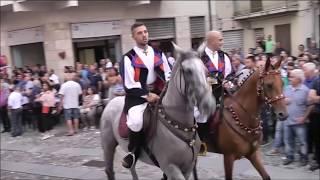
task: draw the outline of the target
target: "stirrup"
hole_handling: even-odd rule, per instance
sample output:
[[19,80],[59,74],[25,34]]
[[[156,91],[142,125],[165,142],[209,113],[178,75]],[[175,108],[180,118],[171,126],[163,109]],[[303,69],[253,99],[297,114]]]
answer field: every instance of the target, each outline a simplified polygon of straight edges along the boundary
[[198,156],[206,156],[207,152],[207,147],[206,143],[202,142],[200,146],[200,153],[199,151]]
[[130,152],[126,154],[122,161],[122,166],[128,169],[131,169],[135,163],[136,157],[135,159],[135,154],[131,152]]

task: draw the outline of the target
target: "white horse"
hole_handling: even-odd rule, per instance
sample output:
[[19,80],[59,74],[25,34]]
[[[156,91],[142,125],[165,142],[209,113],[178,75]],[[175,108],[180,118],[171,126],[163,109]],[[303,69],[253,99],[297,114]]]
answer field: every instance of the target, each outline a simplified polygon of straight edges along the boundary
[[[167,91],[163,98],[161,108],[159,109],[157,118],[152,119],[151,123],[157,123],[152,136],[147,142],[145,146],[149,149],[154,156],[160,168],[169,179],[188,179],[196,163],[196,159],[200,148],[200,140],[196,131],[196,123],[194,120],[193,109],[195,105],[204,116],[209,116],[215,108],[216,104],[214,99],[206,82],[205,73],[205,68],[195,51],[184,51],[180,48],[174,45],[177,59],[173,68],[170,81],[168,85]],[[114,175],[113,164],[115,149],[118,144],[123,150],[128,151],[127,147],[128,141],[120,137],[118,131],[119,121],[124,105],[124,97],[117,97],[110,101],[104,110],[101,120],[101,139],[104,152],[105,168],[105,172],[110,180],[115,179]],[[139,159],[149,164],[154,165],[154,161],[152,161],[143,149]],[[130,168],[133,179],[139,179],[134,168]]]

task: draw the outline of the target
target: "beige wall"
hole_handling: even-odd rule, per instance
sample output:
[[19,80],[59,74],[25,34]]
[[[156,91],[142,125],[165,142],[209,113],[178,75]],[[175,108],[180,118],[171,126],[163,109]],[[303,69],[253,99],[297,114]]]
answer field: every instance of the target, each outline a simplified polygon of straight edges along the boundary
[[249,1],[242,0],[240,1],[234,1],[234,5],[235,11],[245,11],[250,10],[250,6],[251,2]]
[[[46,62],[47,67],[51,69],[51,68],[54,69],[57,74],[62,75],[63,73],[64,66],[74,66],[75,61],[74,56],[73,47],[72,43],[70,27],[69,23],[66,23],[61,22],[57,23],[51,23],[45,24],[44,31],[44,46]],[[65,52],[65,59],[61,58],[58,54],[64,52]]]
[[[297,50],[297,46],[300,44],[305,44],[306,40],[306,38],[311,37],[312,37],[312,20],[311,16],[312,14],[305,11],[303,12],[298,12],[298,14],[293,16],[293,15],[284,16],[275,18],[272,18],[254,21],[251,22],[251,27],[252,29],[259,28],[264,28],[264,32],[266,36],[270,34],[275,40],[275,26],[277,25],[286,24],[290,24],[291,26],[291,50],[293,55],[297,55],[298,51]],[[254,41],[254,36],[252,37],[246,37],[244,38],[248,41]],[[245,47],[246,50],[249,47]]]
[[[262,1],[263,10],[264,9],[268,9],[276,7],[281,7],[287,4],[288,2],[288,0],[279,0],[275,1]],[[292,1],[294,0],[290,0]]]
[[235,21],[231,18],[234,16],[234,11],[235,11],[237,6],[245,6],[249,5],[249,2],[244,1],[238,2],[240,1],[216,1],[216,5],[217,19],[215,30],[216,29],[222,28],[223,31],[231,30],[242,29],[242,24],[237,21]]
[[216,8],[216,13],[219,19],[220,18],[229,18],[233,16],[234,10],[234,2],[232,1],[216,1],[215,4],[216,6],[212,8]]
[[191,49],[191,45],[190,24],[190,20],[188,16],[184,16],[180,17],[176,17],[175,21],[176,23],[176,42],[181,48],[186,49]]
[[[8,63],[7,61],[9,67],[13,67],[12,63],[11,58],[10,48],[7,45],[7,33],[0,28],[1,32],[0,30],[0,55],[5,55],[7,58]],[[11,70],[10,69],[8,70],[11,75]]]
[[133,7],[128,6],[126,1],[99,1],[92,3],[80,1],[80,6],[78,7],[69,8],[44,12],[20,12],[7,14],[2,14],[1,24],[4,25],[6,30],[13,30],[28,27],[40,26],[46,23],[59,22],[67,22],[71,23],[82,22],[88,22],[112,20],[132,19],[151,18],[172,17],[187,16],[203,16],[208,14],[207,1],[157,1],[153,2],[149,5],[144,5]]
[[[270,34],[275,38],[275,25],[287,24],[291,24],[291,50],[293,55],[297,55],[297,46],[300,44],[305,44],[307,37],[312,37],[312,33],[313,23],[312,19],[313,14],[308,1],[299,1],[299,11],[295,13],[287,13],[287,15],[271,15],[258,18],[245,20],[241,21],[236,21],[232,20],[234,10],[250,10],[250,1],[217,1],[216,6],[218,17],[223,20],[218,20],[216,28],[222,27],[223,31],[234,29],[244,29],[244,49],[247,54],[248,48],[255,47],[255,35],[253,29],[258,28],[264,28],[265,36]],[[281,1],[263,1],[263,8],[274,7],[282,7],[287,2],[283,0]],[[316,32],[317,36],[319,36],[319,24]],[[319,20],[315,19],[317,25]],[[289,4],[292,3],[290,0]]]
[[[151,4],[136,6],[128,6],[128,1],[79,1],[79,6],[75,7],[45,11],[41,11],[41,9],[48,9],[48,7],[39,8],[39,11],[23,12],[1,12],[1,36],[7,37],[7,31],[39,26],[44,26],[44,44],[46,63],[49,68],[53,68],[58,74],[62,73],[63,67],[67,65],[74,65],[74,55],[70,27],[70,23],[103,21],[116,20],[120,20],[121,32],[121,45],[123,54],[135,45],[131,37],[130,26],[134,23],[135,19],[158,18],[168,18],[166,17],[176,18],[176,39],[179,46],[186,48],[191,48],[190,32],[189,21],[189,16],[205,16],[208,23],[208,7],[207,1],[152,1]],[[7,43],[1,37],[1,53],[7,55],[10,63],[11,59]],[[61,59],[58,55],[59,52],[66,52],[66,59]]]
[[[272,8],[280,8],[286,6],[284,5],[289,5],[294,3],[294,0],[276,0],[278,1],[263,0],[262,2],[262,6],[264,10],[266,10]],[[235,10],[242,11],[246,11],[250,12],[251,8],[251,1],[249,0],[243,0],[239,1],[234,1],[235,9]],[[302,2],[303,5],[305,5],[305,2]],[[224,2],[228,2],[230,1],[226,1]]]

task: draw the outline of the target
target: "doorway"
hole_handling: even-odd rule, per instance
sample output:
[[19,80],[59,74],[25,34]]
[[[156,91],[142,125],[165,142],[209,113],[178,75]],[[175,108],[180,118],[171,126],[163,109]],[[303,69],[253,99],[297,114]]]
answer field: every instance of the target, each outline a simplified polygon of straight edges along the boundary
[[276,42],[280,42],[282,48],[284,48],[287,52],[289,55],[291,51],[291,29],[290,24],[284,24],[282,25],[276,25],[275,28],[275,36]]
[[121,57],[121,52],[120,37],[117,36],[113,37],[94,38],[78,39],[74,39],[74,49],[77,60],[76,61],[81,63],[90,65],[96,63],[100,63],[98,62],[102,59],[109,59],[113,62],[115,62],[120,61]]

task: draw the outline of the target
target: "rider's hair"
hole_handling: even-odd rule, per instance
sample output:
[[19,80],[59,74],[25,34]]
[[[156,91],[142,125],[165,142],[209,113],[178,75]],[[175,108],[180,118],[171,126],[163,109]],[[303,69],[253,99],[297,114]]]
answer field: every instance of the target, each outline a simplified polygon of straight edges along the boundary
[[145,26],[145,24],[141,22],[135,22],[131,27],[131,31],[133,34],[134,29],[141,26]]

